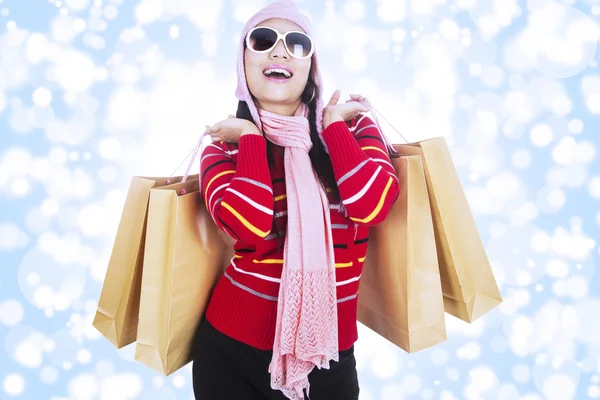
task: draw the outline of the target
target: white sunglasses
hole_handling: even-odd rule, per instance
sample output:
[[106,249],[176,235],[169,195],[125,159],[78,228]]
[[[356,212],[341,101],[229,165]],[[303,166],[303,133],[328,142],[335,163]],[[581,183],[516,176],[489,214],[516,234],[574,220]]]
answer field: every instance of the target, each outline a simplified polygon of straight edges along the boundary
[[262,26],[252,28],[246,37],[246,45],[252,52],[261,53],[269,52],[274,49],[278,42],[282,40],[287,51],[290,56],[300,59],[305,59],[311,57],[314,51],[314,47],[312,39],[305,33],[298,31],[290,31],[283,34],[270,27]]

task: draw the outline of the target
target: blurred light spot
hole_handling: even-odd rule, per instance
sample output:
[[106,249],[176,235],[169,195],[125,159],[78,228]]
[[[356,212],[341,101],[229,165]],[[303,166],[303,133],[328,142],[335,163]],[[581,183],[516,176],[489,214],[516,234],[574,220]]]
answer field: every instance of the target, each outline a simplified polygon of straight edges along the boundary
[[469,377],[469,382],[464,391],[465,397],[468,399],[483,398],[487,397],[486,394],[499,385],[498,379],[493,370],[487,367],[479,366],[468,371]]
[[81,11],[87,8],[90,2],[90,0],[64,0],[65,5],[74,11]]
[[22,320],[24,316],[24,310],[22,306],[18,301],[14,300],[6,300],[0,304],[0,322],[8,326],[18,325]]
[[596,199],[600,200],[600,176],[596,176],[589,180],[588,186],[588,190],[590,194],[590,196]]
[[458,359],[467,360],[475,360],[479,358],[481,354],[481,350],[480,345],[474,342],[471,342],[464,345],[458,349],[456,354]]
[[111,360],[102,360],[97,363],[95,369],[96,374],[101,378],[104,379],[114,374],[114,366]]
[[17,225],[10,223],[5,224],[0,224],[0,251],[11,251],[25,247],[29,243],[29,239],[26,233],[21,230]]
[[155,376],[152,378],[152,382],[153,384],[156,388],[160,388],[164,386],[164,378],[160,376]]
[[122,144],[117,138],[113,137],[103,139],[100,143],[99,148],[99,153],[101,157],[107,160],[112,161],[118,159],[121,154],[122,148]]
[[50,30],[52,38],[57,42],[62,43],[69,43],[75,38],[78,33],[74,25],[74,21],[72,17],[65,15],[57,15],[51,22],[51,28]]
[[361,20],[364,16],[366,11],[364,2],[360,0],[348,0],[344,5],[344,12],[347,18],[354,21]]
[[402,42],[406,37],[406,31],[402,28],[394,28],[392,31],[392,39],[397,42]]
[[574,398],[576,390],[576,384],[567,374],[553,374],[548,376],[543,385],[542,392],[547,400],[569,400]]
[[33,33],[28,37],[25,49],[25,55],[28,61],[32,64],[37,64],[41,62],[44,58],[46,54],[48,46],[48,40],[46,36],[42,34],[38,33]]
[[404,1],[390,0],[379,0],[377,8],[377,14],[379,18],[382,22],[399,22],[403,21],[406,17],[407,13],[406,5]]
[[173,376],[172,384],[177,388],[183,388],[183,385],[184,387],[186,381],[184,376],[178,375],[174,377]]
[[[98,398],[98,396],[100,389],[100,383],[97,377],[92,374],[87,373],[78,375],[69,380],[67,384],[67,388],[70,398],[81,400],[90,400]],[[108,399],[102,392],[100,399]],[[116,396],[115,399],[125,399],[125,397],[120,396]]]
[[395,352],[388,352],[386,353],[380,353],[373,357],[371,364],[371,369],[374,375],[382,379],[388,379],[394,376],[398,371],[400,367],[398,358]]
[[563,278],[567,276],[569,272],[569,265],[562,260],[558,259],[550,259],[546,264],[546,272],[550,277],[559,278]]
[[179,31],[179,26],[175,25],[171,25],[169,29],[169,36],[173,39],[175,39],[179,37],[179,35],[180,29]]
[[403,400],[404,398],[403,387],[399,384],[389,383],[384,385],[381,389],[380,400]]
[[39,368],[43,362],[44,344],[46,337],[41,333],[29,327],[21,325],[15,325],[7,334],[4,342],[6,351],[9,356],[20,365],[29,368]]
[[580,119],[571,119],[568,124],[568,129],[570,133],[575,134],[579,134],[583,131],[584,127],[583,121]]
[[502,83],[504,79],[504,73],[503,69],[496,65],[490,65],[492,66],[487,66],[483,69],[483,73],[481,75],[481,80],[484,85],[490,88],[498,88]]
[[11,186],[12,192],[15,195],[20,197],[24,196],[29,192],[30,188],[30,186],[29,181],[23,178],[19,178],[14,180]]
[[557,187],[544,186],[537,192],[536,199],[536,203],[540,211],[541,211],[547,214],[552,214],[556,213],[562,209],[564,205],[566,200],[566,196],[563,190]]
[[349,71],[355,72],[359,71],[363,71],[366,67],[367,63],[367,59],[366,54],[364,50],[360,49],[353,48],[345,51],[342,57],[342,62],[345,68]]
[[106,81],[108,79],[109,73],[107,69],[103,67],[97,67],[94,72],[94,76],[97,81],[102,82]]
[[114,20],[118,15],[118,10],[116,6],[108,4],[104,9],[103,12],[104,17],[108,20]]
[[531,130],[530,134],[530,138],[533,144],[538,147],[546,147],[552,142],[553,138],[553,132],[551,127],[545,124],[535,124]]
[[482,73],[483,69],[482,65],[480,64],[470,64],[469,67],[469,71],[470,75],[476,77],[480,77]]
[[417,375],[413,374],[407,374],[402,380],[400,384],[405,394],[410,395],[416,394],[421,388],[421,379]]
[[201,36],[203,51],[204,49],[204,54],[208,57],[212,57],[216,55],[219,49],[219,44],[218,37],[214,34],[205,34]]
[[440,22],[438,30],[446,39],[453,41],[457,41],[460,37],[460,28],[455,21],[447,19],[445,19]]
[[34,90],[32,97],[34,104],[35,104],[40,107],[44,107],[49,106],[52,100],[52,93],[48,89],[44,87],[41,87]]
[[514,381],[521,384],[525,384],[530,381],[531,377],[531,372],[530,367],[524,364],[518,364],[513,367],[512,372],[512,377]]
[[92,357],[91,352],[86,349],[82,349],[80,350],[79,350],[76,356],[76,359],[78,363],[83,364],[87,364],[91,361]]
[[431,361],[432,361],[434,365],[439,366],[443,365],[448,362],[449,358],[449,355],[447,351],[443,349],[435,348],[433,348],[431,354]]
[[532,157],[530,151],[527,149],[516,149],[512,155],[512,163],[516,168],[521,169],[525,169],[531,166],[532,162]]
[[12,373],[6,376],[3,381],[3,388],[6,394],[10,396],[18,396],[22,394],[25,389],[25,379],[20,374]]
[[55,67],[55,73],[59,83],[67,90],[72,91],[84,91],[93,83],[95,72],[95,65],[89,57],[83,54],[73,50],[63,50],[59,59]]
[[49,385],[55,383],[58,378],[59,373],[57,368],[53,366],[46,366],[40,369],[40,380],[44,383]]

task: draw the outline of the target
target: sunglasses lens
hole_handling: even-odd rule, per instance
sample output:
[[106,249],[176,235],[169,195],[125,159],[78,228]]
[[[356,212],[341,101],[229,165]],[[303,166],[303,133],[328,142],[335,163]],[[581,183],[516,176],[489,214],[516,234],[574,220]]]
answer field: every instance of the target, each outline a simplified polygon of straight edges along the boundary
[[300,58],[307,57],[310,53],[312,48],[312,44],[310,39],[306,34],[294,32],[290,33],[286,36],[286,43],[287,47],[292,54],[296,57]]
[[277,33],[270,29],[266,28],[259,28],[254,30],[251,34],[249,38],[249,45],[253,50],[258,51],[264,51],[270,49],[275,43],[277,39]]

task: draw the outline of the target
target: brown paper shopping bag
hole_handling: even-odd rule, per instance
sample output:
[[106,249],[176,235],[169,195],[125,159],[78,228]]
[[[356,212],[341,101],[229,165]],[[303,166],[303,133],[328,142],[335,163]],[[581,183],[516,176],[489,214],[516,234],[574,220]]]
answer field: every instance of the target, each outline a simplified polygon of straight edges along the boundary
[[489,311],[502,302],[501,296],[472,214],[445,140],[441,137],[404,145],[396,145],[396,149],[403,155],[421,155],[424,163],[435,230],[445,308],[447,312],[467,322],[472,322]]
[[446,340],[446,333],[442,295],[434,232],[423,166],[419,155],[392,159],[400,184],[400,195],[382,224],[372,227],[369,236],[369,245],[360,284],[358,302],[358,317],[359,321],[406,351],[412,353],[432,346]]
[[140,289],[146,226],[146,220],[150,190],[155,187],[159,187],[171,182],[180,182],[183,177],[142,177],[134,176],[131,180],[118,228],[96,312],[93,325],[102,334],[117,348],[121,348],[135,341],[137,328]]
[[[147,366],[165,375],[171,374],[190,361],[190,350],[196,329],[202,318],[213,289],[233,254],[233,249],[224,243],[202,200],[197,181],[181,183],[157,188],[151,190],[145,251],[135,359]],[[181,195],[181,189],[185,189],[186,193]]]

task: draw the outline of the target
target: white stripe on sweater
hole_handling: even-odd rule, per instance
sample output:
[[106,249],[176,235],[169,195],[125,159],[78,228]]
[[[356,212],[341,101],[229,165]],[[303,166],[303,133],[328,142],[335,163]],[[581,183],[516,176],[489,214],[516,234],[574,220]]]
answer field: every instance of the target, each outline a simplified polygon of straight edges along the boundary
[[357,121],[356,125],[348,129],[352,132],[359,126],[362,121],[366,116],[366,114],[365,114]]
[[355,167],[340,178],[337,183],[339,187],[344,181],[345,181],[358,172],[363,166],[367,164],[369,160],[364,160],[364,161],[359,164],[359,165]]
[[270,187],[269,187],[265,184],[249,178],[239,177],[235,177],[234,179],[240,180],[254,185],[264,189],[268,191],[270,193],[272,193],[272,191]]
[[276,278],[256,273],[246,271],[239,268],[237,266],[234,261],[234,258],[231,258],[231,263],[234,269],[235,270],[240,273],[250,275],[260,279],[265,280],[270,282],[281,283],[281,279]]
[[372,160],[376,162],[384,163],[388,165],[393,168],[393,165],[388,161],[384,159],[376,158],[370,158],[370,160]]
[[344,205],[352,204],[353,203],[357,201],[364,196],[364,195],[369,189],[372,185],[382,168],[380,165],[373,175],[364,187],[356,194],[350,198],[346,200],[343,200]]
[[210,205],[212,201],[214,195],[222,189],[228,186],[229,184],[230,183],[226,183],[216,188],[212,193],[209,199],[208,204]]
[[338,287],[341,286],[358,281],[361,277],[361,275],[358,276],[344,281],[336,282],[336,286]]
[[274,211],[254,201],[248,197],[241,193],[230,187],[226,190],[226,192],[230,192],[234,194],[251,205],[258,210],[263,212],[271,216],[273,212]]
[[233,150],[231,151],[225,150],[222,148],[216,145],[211,143],[207,147],[209,146],[214,147],[224,153],[231,156],[232,155],[234,155],[238,153],[238,150]]

